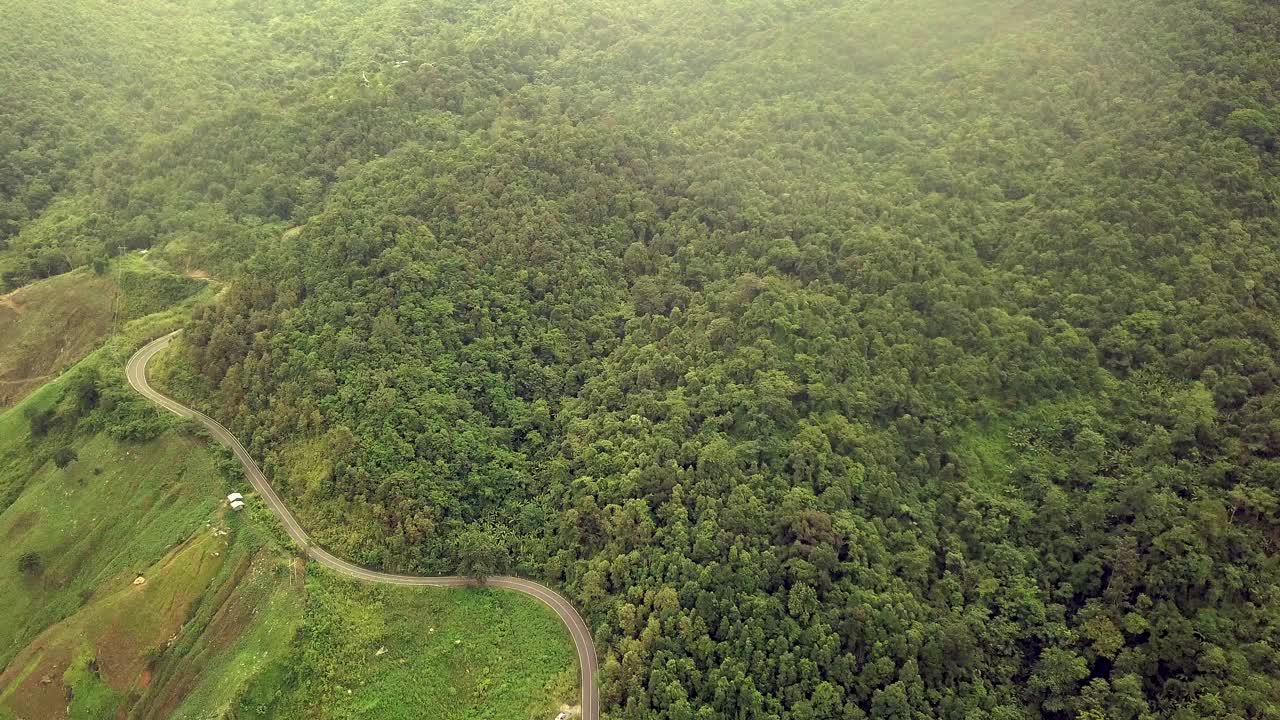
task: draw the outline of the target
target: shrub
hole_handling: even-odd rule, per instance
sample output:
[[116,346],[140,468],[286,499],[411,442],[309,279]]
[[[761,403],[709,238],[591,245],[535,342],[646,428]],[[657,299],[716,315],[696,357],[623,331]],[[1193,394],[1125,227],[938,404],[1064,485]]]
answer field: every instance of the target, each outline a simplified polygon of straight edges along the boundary
[[64,446],[59,448],[54,452],[53,459],[58,468],[64,468],[72,462],[78,459],[78,455],[72,448]]
[[32,414],[29,418],[31,434],[36,437],[42,437],[47,434],[54,424],[56,414],[53,409],[49,409]]
[[77,407],[82,415],[98,406],[100,398],[100,391],[98,385],[98,377],[96,371],[91,370],[82,375],[76,386]]
[[42,558],[39,553],[32,551],[24,552],[18,559],[17,566],[19,572],[31,576],[38,576],[42,574],[44,567]]

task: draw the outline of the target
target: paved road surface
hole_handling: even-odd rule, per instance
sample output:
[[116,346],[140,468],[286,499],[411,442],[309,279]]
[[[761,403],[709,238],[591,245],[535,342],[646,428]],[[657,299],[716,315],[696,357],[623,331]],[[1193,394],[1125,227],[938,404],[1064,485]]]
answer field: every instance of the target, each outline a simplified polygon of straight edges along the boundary
[[[469,578],[454,576],[427,577],[384,573],[361,567],[333,555],[314,544],[279,497],[241,443],[220,423],[161,394],[148,384],[146,369],[149,360],[163,349],[180,331],[176,331],[149,343],[132,356],[126,366],[127,379],[133,388],[153,402],[175,414],[201,423],[222,444],[232,450],[243,466],[250,483],[280,521],[291,538],[302,547],[310,558],[335,571],[362,581],[399,585],[445,587],[459,587],[475,584]],[[599,720],[599,696],[596,680],[598,662],[590,631],[571,603],[554,591],[540,584],[517,577],[502,576],[485,579],[485,585],[513,590],[533,597],[552,609],[567,627],[576,647],[580,668],[582,720]]]

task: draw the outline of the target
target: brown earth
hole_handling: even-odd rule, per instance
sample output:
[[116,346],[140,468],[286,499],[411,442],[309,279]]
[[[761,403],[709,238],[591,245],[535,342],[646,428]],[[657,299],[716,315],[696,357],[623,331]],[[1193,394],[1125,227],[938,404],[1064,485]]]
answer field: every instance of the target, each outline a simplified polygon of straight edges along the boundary
[[156,678],[156,685],[143,698],[144,715],[138,716],[147,719],[168,717],[175,711],[198,684],[209,663],[238,640],[252,623],[259,598],[247,597],[240,592],[242,579],[249,573],[276,561],[265,551],[252,558],[246,558],[238,564],[230,579],[221,587],[212,600],[217,608],[207,626],[199,630],[205,640],[199,650],[186,656],[168,673]]
[[98,276],[85,268],[32,284],[0,297],[0,390],[0,410],[13,405],[48,380],[82,358],[99,344],[111,329],[112,309],[116,288],[108,278]]
[[35,526],[40,517],[40,513],[36,511],[28,511],[21,514],[15,519],[14,523],[5,534],[5,541],[15,540],[23,535],[28,530]]
[[32,644],[33,657],[27,658],[25,664],[19,664],[16,659],[5,674],[0,677],[0,684],[8,685],[10,675],[17,678],[26,672],[25,677],[5,703],[5,707],[21,718],[66,718],[67,692],[62,676],[69,666],[74,655],[74,646],[64,645],[46,648],[37,641]]
[[68,686],[63,674],[74,659],[90,652],[103,683],[121,694],[144,687],[141,682],[151,683],[149,655],[179,633],[191,615],[197,601],[221,567],[226,548],[224,539],[206,535],[188,540],[146,571],[149,582],[133,586],[131,574],[114,578],[107,587],[100,588],[89,604],[67,619],[48,628],[14,658],[0,678],[0,688],[17,685],[0,706],[0,714],[7,711],[20,718],[66,718]]

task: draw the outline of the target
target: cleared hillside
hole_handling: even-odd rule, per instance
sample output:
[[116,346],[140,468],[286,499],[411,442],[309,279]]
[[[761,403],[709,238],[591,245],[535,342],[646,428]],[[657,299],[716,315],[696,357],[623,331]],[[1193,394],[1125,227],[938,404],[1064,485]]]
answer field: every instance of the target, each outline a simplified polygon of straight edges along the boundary
[[0,297],[0,337],[5,338],[0,350],[0,407],[9,407],[77,361],[100,343],[110,330],[117,287],[107,278],[93,275],[90,270],[82,270],[29,286]]
[[159,269],[135,256],[129,256],[101,266],[101,272],[83,268],[23,287],[0,297],[0,394],[0,411],[11,406],[35,389],[48,382],[99,346],[113,330],[127,322],[171,306],[200,291],[206,284]]

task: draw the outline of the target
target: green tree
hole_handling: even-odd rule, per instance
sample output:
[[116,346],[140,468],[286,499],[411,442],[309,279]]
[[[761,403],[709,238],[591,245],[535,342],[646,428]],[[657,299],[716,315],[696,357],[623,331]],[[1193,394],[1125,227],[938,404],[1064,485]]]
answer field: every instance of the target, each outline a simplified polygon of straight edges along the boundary
[[1274,150],[1276,141],[1276,127],[1272,118],[1262,111],[1255,109],[1239,109],[1234,111],[1227,117],[1226,124],[1228,130],[1256,146],[1270,150]]
[[454,557],[459,574],[481,581],[490,576],[500,574],[508,569],[510,561],[506,539],[503,532],[493,527],[470,526],[460,532],[453,540]]

